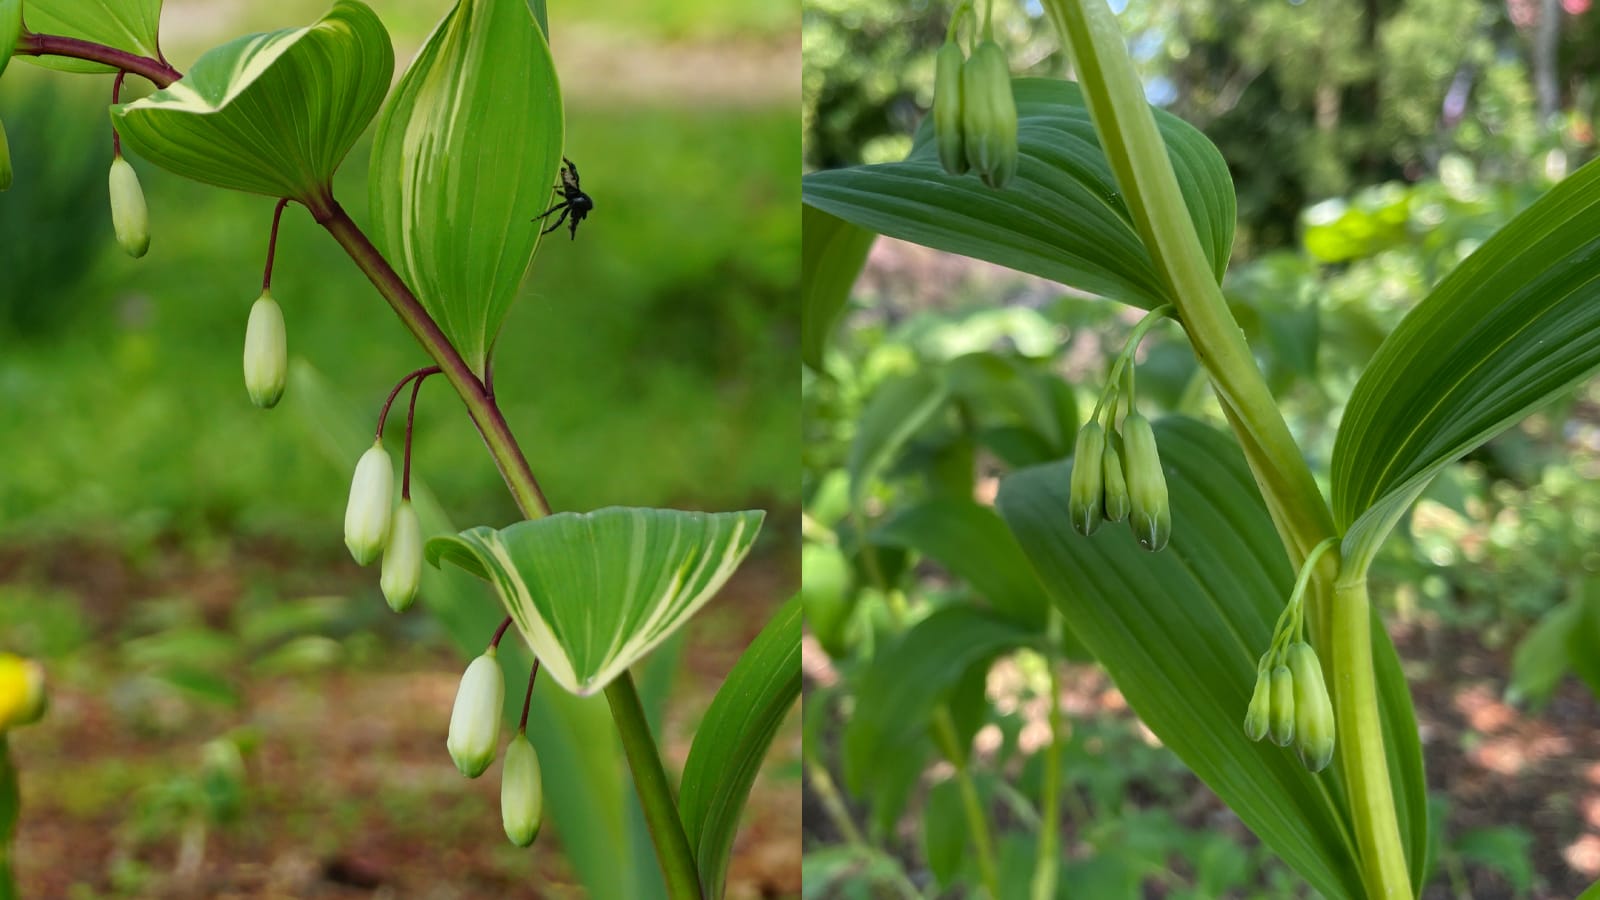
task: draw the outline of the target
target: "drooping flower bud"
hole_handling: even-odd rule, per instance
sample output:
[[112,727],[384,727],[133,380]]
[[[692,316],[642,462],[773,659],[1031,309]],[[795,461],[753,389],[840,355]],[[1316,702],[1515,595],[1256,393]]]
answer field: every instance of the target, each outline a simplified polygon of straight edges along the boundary
[[1130,525],[1140,546],[1153,552],[1165,548],[1170,536],[1171,519],[1167,488],[1153,431],[1148,420],[1134,412],[1124,419],[1122,432],[1124,473],[1131,504]]
[[1129,496],[1124,475],[1122,458],[1116,447],[1117,441],[1114,435],[1106,443],[1102,466],[1104,483],[1104,508],[1106,520],[1119,523],[1129,515],[1131,502]]
[[137,174],[124,157],[117,155],[112,162],[109,177],[110,196],[112,219],[117,240],[126,252],[134,258],[141,258],[147,253],[150,241],[148,210]]
[[491,647],[470,664],[462,677],[454,704],[448,733],[447,748],[458,769],[469,778],[475,778],[483,773],[494,759],[500,726],[504,696],[504,683],[495,648]]
[[1281,747],[1287,747],[1294,737],[1294,688],[1293,677],[1289,669],[1283,665],[1278,665],[1271,671],[1271,706],[1269,718],[1269,730],[1272,741]]
[[1252,696],[1244,722],[1244,729],[1247,736],[1251,741],[1260,741],[1268,731],[1272,705],[1271,674],[1262,670],[1258,675]]
[[952,175],[961,175],[968,170],[963,131],[963,82],[962,71],[964,56],[956,41],[947,41],[937,54],[933,106],[934,131],[941,164],[946,172]]
[[525,734],[519,733],[510,742],[503,762],[501,800],[504,831],[511,842],[520,847],[528,847],[535,841],[542,824],[543,800],[542,779],[537,753]]
[[420,520],[409,498],[403,498],[396,511],[387,545],[384,552],[380,580],[380,585],[388,603],[395,612],[403,612],[410,606],[417,594],[422,572],[423,547]]
[[1091,420],[1080,430],[1076,442],[1070,480],[1069,515],[1073,528],[1085,536],[1093,533],[1100,524],[1103,504],[1103,457],[1106,445],[1104,432],[1098,421]]
[[1322,771],[1332,759],[1335,741],[1335,718],[1330,698],[1326,689],[1319,660],[1313,648],[1304,642],[1296,642],[1289,647],[1287,654],[1288,665],[1292,673],[1294,686],[1295,728],[1298,754],[1303,764],[1312,772]]
[[44,714],[47,704],[43,667],[37,662],[11,654],[0,653],[0,735],[12,727],[30,724],[39,720]]
[[999,45],[991,39],[979,43],[963,67],[963,89],[962,102],[964,138],[967,158],[971,166],[987,185],[995,189],[1004,188],[1016,171],[1018,163],[1018,119],[1007,57]]
[[9,190],[13,180],[13,171],[7,136],[2,122],[0,122],[0,192]]
[[254,405],[262,409],[273,408],[281,398],[287,381],[287,362],[286,329],[281,308],[265,289],[250,310],[244,346],[243,369],[247,391]]
[[366,566],[377,557],[387,543],[391,524],[393,484],[393,464],[379,439],[362,455],[355,469],[345,517],[345,542],[356,562]]

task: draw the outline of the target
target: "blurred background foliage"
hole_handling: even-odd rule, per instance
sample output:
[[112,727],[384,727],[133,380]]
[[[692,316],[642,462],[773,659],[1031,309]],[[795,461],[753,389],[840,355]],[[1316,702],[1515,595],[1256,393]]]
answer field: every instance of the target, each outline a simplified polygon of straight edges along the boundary
[[[534,850],[516,850],[500,834],[497,773],[470,784],[456,776],[442,743],[464,647],[484,645],[501,611],[482,587],[429,573],[423,609],[396,619],[382,603],[375,570],[356,570],[341,545],[340,522],[354,456],[347,438],[368,431],[391,384],[427,359],[358,270],[299,207],[286,211],[272,287],[285,312],[296,375],[282,404],[268,415],[250,406],[239,373],[244,327],[261,271],[273,201],[188,183],[133,158],[151,207],[153,251],[133,261],[113,241],[106,195],[110,77],[67,76],[15,62],[0,86],[17,179],[0,198],[0,647],[42,658],[52,676],[52,715],[12,741],[23,774],[24,812],[16,856],[24,896],[363,896],[383,885],[403,896],[652,896],[660,889],[653,856],[621,799],[630,794],[602,705],[574,705],[542,687],[534,717],[553,805],[564,786],[601,791],[587,817],[554,815]],[[761,545],[725,595],[639,674],[672,771],[677,771],[702,710],[743,647],[798,583],[795,514],[798,504],[798,157],[793,64],[798,10],[778,0],[577,4],[554,0],[548,8],[573,157],[598,208],[574,242],[562,231],[546,240],[496,348],[496,394],[556,509],[587,509],[614,504],[770,510]],[[507,524],[518,516],[492,463],[447,386],[431,383],[417,408],[416,473],[456,527]],[[779,736],[747,820],[754,830],[730,879],[734,897],[798,892],[796,738]],[[181,70],[206,49],[245,32],[304,24],[326,10],[323,0],[258,3],[167,2],[161,47]],[[442,0],[374,0],[404,66],[448,5]],[[341,168],[335,194],[365,223],[367,139]],[[527,661],[507,660],[514,685]]]
[[[1314,471],[1324,480],[1343,403],[1377,345],[1430,288],[1542,191],[1593,157],[1600,16],[1586,0],[1262,0],[1129,0],[1115,3],[1151,100],[1201,127],[1227,158],[1239,194],[1239,230],[1224,291]],[[978,881],[968,835],[942,835],[930,820],[953,789],[949,764],[915,755],[904,793],[846,791],[852,713],[876,655],[894,640],[893,609],[907,604],[911,621],[984,596],[984,584],[929,554],[883,545],[895,590],[882,593],[860,561],[905,510],[955,492],[986,504],[1007,471],[1068,453],[1031,409],[1060,408],[1064,387],[1083,416],[1134,319],[1133,311],[986,265],[879,238],[821,373],[805,375],[805,578],[813,632],[808,715],[807,877],[832,886],[817,896],[863,896],[908,885],[927,895],[952,896]],[[1600,455],[1600,383],[1589,382],[1474,453],[1438,479],[1386,547],[1370,578],[1405,661],[1422,724],[1438,849],[1427,897],[1575,897],[1600,872]],[[1300,897],[1300,887],[1205,789],[1153,743],[1097,667],[1082,662],[1065,665],[1063,700],[1072,732],[1062,765],[1065,884],[1102,886],[1100,896]],[[948,7],[904,0],[807,0],[803,17],[804,166],[807,170],[900,159],[931,99],[933,53],[943,39]],[[995,825],[1003,870],[1010,845],[1028,871],[1048,685],[1041,656],[1027,651],[1000,657],[990,668],[973,770]],[[862,523],[840,519],[842,485],[857,447],[882,435],[886,398],[912,377],[948,385],[951,399],[910,428],[882,466]],[[1157,328],[1140,353],[1141,404],[1225,424],[1186,344],[1168,328]],[[1072,75],[1037,4],[998,4],[994,16],[1015,75]],[[970,394],[975,370],[989,371],[985,393]],[[852,841],[848,818],[865,827]]]

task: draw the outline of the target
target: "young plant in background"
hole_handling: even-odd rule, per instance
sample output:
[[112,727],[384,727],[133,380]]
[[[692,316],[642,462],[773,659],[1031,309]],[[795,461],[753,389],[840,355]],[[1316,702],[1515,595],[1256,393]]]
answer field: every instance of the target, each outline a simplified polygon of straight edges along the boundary
[[17,896],[10,860],[12,836],[19,816],[20,804],[18,777],[7,742],[7,732],[13,728],[31,724],[43,716],[47,702],[43,670],[39,663],[0,651],[0,900],[14,900]]
[[[1173,415],[1153,424],[1149,446],[1132,446],[1123,420],[1123,475],[1152,464],[1156,446],[1170,505],[1171,543],[1153,555],[1110,528],[1086,535],[1107,509],[1105,466],[1110,428],[1091,420],[1080,461],[1021,463],[1001,484],[996,505],[1003,524],[1073,637],[1106,668],[1138,715],[1270,847],[1324,897],[1414,897],[1430,871],[1428,818],[1420,747],[1409,693],[1392,644],[1369,606],[1367,572],[1387,536],[1436,473],[1600,368],[1600,291],[1594,243],[1600,220],[1600,165],[1577,170],[1485,242],[1400,322],[1369,361],[1346,406],[1332,453],[1331,502],[1324,498],[1219,287],[1232,247],[1236,197],[1222,156],[1197,130],[1148,105],[1117,23],[1104,0],[1045,0],[1044,9],[1070,52],[1079,82],[1029,79],[1011,83],[1019,117],[1016,174],[1001,191],[946,166],[950,136],[939,121],[925,124],[904,162],[820,172],[806,176],[806,362],[824,373],[828,340],[874,232],[999,264],[1146,310],[1170,305],[1233,433],[1231,440],[1195,420]],[[883,409],[873,435],[915,432],[957,382],[947,373]],[[903,673],[921,653],[952,654],[925,625],[958,615],[940,608],[890,645]],[[1011,646],[1050,633],[1040,617],[1012,622]],[[956,547],[939,560],[957,573],[971,570],[978,551]],[[849,728],[863,730],[869,695],[863,686]],[[1298,759],[1251,738],[1269,735],[1284,746],[1300,738]],[[1127,478],[1131,513],[1137,515],[1138,486]],[[859,790],[889,790],[863,777]]]
[[[630,674],[631,667],[683,625],[730,577],[754,543],[764,514],[621,508],[555,515],[498,406],[491,362],[501,327],[541,240],[538,214],[559,190],[576,224],[593,206],[564,159],[563,107],[542,4],[517,0],[462,0],[452,5],[392,92],[393,50],[379,16],[358,0],[337,0],[328,14],[309,26],[238,38],[204,54],[183,75],[159,51],[160,0],[135,0],[114,16],[87,0],[0,0],[0,72],[13,55],[76,72],[113,73],[111,202],[117,240],[136,258],[150,245],[149,215],[138,180],[121,147],[179,175],[212,185],[276,198],[260,294],[248,316],[242,361],[247,394],[262,409],[276,406],[289,379],[284,311],[270,291],[279,223],[290,203],[303,208],[343,247],[434,362],[399,380],[379,414],[374,442],[356,464],[345,519],[345,544],[360,565],[383,559],[381,586],[391,608],[405,610],[417,594],[424,554],[436,565],[447,560],[492,583],[508,615],[465,675],[450,725],[448,751],[465,774],[480,775],[497,754],[504,682],[495,650],[512,623],[536,656],[527,687],[540,667],[574,695],[606,694],[637,787],[670,897],[720,897],[740,810],[778,723],[798,695],[798,620],[791,605],[770,624],[734,670],[703,720],[675,797]],[[440,373],[461,399],[526,520],[498,530],[484,526],[426,541],[410,493],[415,409],[421,382]],[[542,816],[540,769],[526,725],[528,701],[504,771],[503,813],[509,839],[531,844]],[[333,176],[353,144],[376,116],[377,130],[368,186],[375,236],[370,239],[333,196]],[[384,428],[390,405],[411,384],[397,501]],[[119,103],[123,79],[132,72],[159,88],[142,99]]]

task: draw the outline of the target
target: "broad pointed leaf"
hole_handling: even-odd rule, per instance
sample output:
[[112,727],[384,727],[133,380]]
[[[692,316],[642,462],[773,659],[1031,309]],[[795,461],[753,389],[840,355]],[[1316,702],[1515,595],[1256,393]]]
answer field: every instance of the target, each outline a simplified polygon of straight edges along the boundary
[[861,415],[848,460],[851,506],[858,509],[872,482],[916,431],[941,408],[948,395],[947,388],[941,379],[927,372],[917,372],[885,381],[877,387]]
[[[1120,194],[1077,85],[1055,79],[1017,79],[1013,83],[1019,114],[1020,167],[1007,189],[993,191],[972,175],[950,176],[940,167],[929,121],[919,131],[911,153],[904,162],[817,172],[803,178],[803,202],[874,232],[999,264],[1136,306],[1152,308],[1165,302],[1163,288]],[[1191,215],[1220,282],[1231,248],[1235,218],[1235,198],[1227,167],[1219,152],[1199,131],[1171,115],[1155,109],[1157,122],[1179,177]]]
[[[1170,491],[1173,523],[1172,541],[1162,553],[1143,552],[1124,528],[1108,524],[1087,539],[1073,531],[1067,516],[1069,462],[1027,469],[1004,480],[997,507],[1072,629],[1106,669],[1144,722],[1270,846],[1320,893],[1333,899],[1363,897],[1344,789],[1334,768],[1313,776],[1288,749],[1248,740],[1241,727],[1254,683],[1256,660],[1269,644],[1273,624],[1292,588],[1293,573],[1241,453],[1232,440],[1196,422],[1169,417],[1156,428]],[[1385,737],[1401,828],[1414,881],[1426,874],[1426,810],[1420,746],[1408,694],[1390,640],[1374,617],[1375,658]]]
[[356,0],[339,0],[329,13],[310,26],[242,37],[205,53],[182,80],[145,98],[111,108],[114,123],[126,144],[155,164],[186,177],[226,188],[304,201],[326,197],[334,171],[375,114],[387,90],[393,69],[393,53],[388,33],[370,8]]
[[587,513],[562,513],[496,530],[482,526],[454,535],[428,540],[425,553],[436,566],[446,559],[491,582],[547,673],[566,689],[583,697],[597,692],[685,623],[723,585],[750,550],[765,513],[758,511],[711,513],[614,507]]
[[22,23],[21,14],[21,0],[0,0],[0,76],[4,73],[13,54],[20,35]]
[[801,359],[815,371],[822,371],[826,344],[849,299],[851,289],[866,260],[876,235],[809,205],[802,206],[802,320]]
[[873,542],[907,547],[932,558],[972,585],[997,611],[1012,620],[1042,632],[1045,623],[1048,598],[1004,523],[993,510],[968,500],[937,498],[899,509],[872,532]]
[[[26,23],[32,32],[74,38],[104,45],[145,57],[162,58],[157,44],[162,0],[27,0]],[[66,71],[89,73],[108,73],[116,71],[113,67],[92,61],[56,56],[30,56],[24,58],[40,66]],[[0,46],[3,46],[4,26],[0,24]],[[0,72],[4,69],[3,50],[0,50]],[[20,5],[21,0],[8,0],[13,5]],[[0,13],[8,5],[0,2]]]
[[1333,452],[1333,501],[1337,525],[1345,534],[1345,559],[1368,562],[1401,514],[1439,470],[1600,369],[1600,164],[1590,163],[1553,188],[1470,256],[1401,321],[1363,372],[1344,414]]
[[709,898],[715,900],[724,894],[727,868],[738,824],[752,785],[778,729],[799,696],[801,683],[800,660],[802,609],[798,595],[783,605],[741,656],[702,718],[683,770],[679,805],[681,818]]
[[481,374],[499,328],[519,291],[547,221],[534,221],[550,204],[563,149],[563,110],[557,76],[545,36],[525,0],[460,0],[439,24],[399,83],[378,124],[369,183],[375,240],[470,366]]

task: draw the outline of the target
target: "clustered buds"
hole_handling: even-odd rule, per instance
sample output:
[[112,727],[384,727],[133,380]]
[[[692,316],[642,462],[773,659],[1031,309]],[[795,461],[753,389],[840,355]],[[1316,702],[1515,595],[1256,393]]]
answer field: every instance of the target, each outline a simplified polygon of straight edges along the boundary
[[274,407],[282,397],[287,379],[287,352],[285,323],[281,307],[265,289],[252,306],[249,316],[243,355],[243,371],[247,391],[255,406],[265,409]]
[[356,562],[364,566],[376,559],[386,545],[390,534],[394,484],[393,464],[380,438],[358,460],[352,481],[344,522],[345,542]]
[[384,551],[380,580],[380,585],[387,602],[394,611],[403,612],[411,605],[418,591],[422,572],[423,548],[420,520],[410,499],[403,497],[395,513],[387,546]]
[[447,748],[458,769],[469,778],[476,778],[486,770],[494,758],[498,741],[504,696],[504,682],[496,648],[492,647],[471,662],[461,679],[450,720]]
[[113,158],[109,175],[109,189],[112,218],[117,241],[129,255],[135,258],[143,257],[148,250],[150,239],[148,211],[142,189],[136,172],[123,156],[119,154]]
[[[1153,552],[1165,548],[1170,536],[1171,518],[1166,485],[1152,429],[1147,419],[1135,412],[1123,419],[1120,435],[1114,430],[1108,434],[1097,419],[1093,419],[1081,429],[1077,438],[1069,492],[1069,513],[1074,529],[1086,536],[1094,532],[1102,520],[1120,521],[1126,518],[1140,546]],[[1116,449],[1120,440],[1122,452]]]
[[951,175],[965,174],[969,167],[991,188],[1004,188],[1017,170],[1019,157],[1018,138],[1018,117],[1007,56],[991,36],[977,43],[970,57],[964,60],[953,32],[935,59],[934,130],[942,167]]
[[43,667],[39,663],[9,653],[0,653],[0,736],[13,727],[27,725],[37,721],[43,716],[47,705]]
[[1318,657],[1311,645],[1302,639],[1305,591],[1319,556],[1338,542],[1333,537],[1322,542],[1307,556],[1289,600],[1274,629],[1271,645],[1258,661],[1257,678],[1244,721],[1244,733],[1253,742],[1268,737],[1282,748],[1294,744],[1301,763],[1312,772],[1322,771],[1331,761],[1335,745],[1336,727],[1334,711]]

